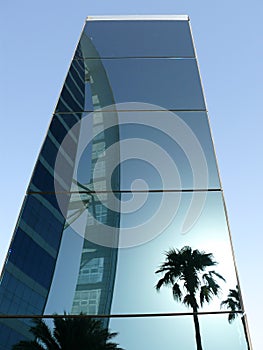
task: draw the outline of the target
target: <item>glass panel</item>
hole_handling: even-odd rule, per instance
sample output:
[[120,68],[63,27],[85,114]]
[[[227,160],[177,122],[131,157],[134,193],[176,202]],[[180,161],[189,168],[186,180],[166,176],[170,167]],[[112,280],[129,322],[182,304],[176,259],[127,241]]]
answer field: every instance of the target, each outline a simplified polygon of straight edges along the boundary
[[[109,327],[113,331],[119,332],[115,340],[123,349],[136,349],[140,350],[149,349],[157,350],[162,349],[175,349],[196,350],[195,330],[192,316],[183,316],[179,317],[134,318],[122,319],[111,319]],[[233,350],[250,349],[247,344],[242,323],[241,318],[237,318],[232,324],[228,323],[226,315],[200,315],[199,317],[201,342],[204,350],[214,350],[231,349]]]
[[[71,187],[72,178],[77,147],[79,135],[79,124],[77,123],[81,118],[81,114],[74,114],[70,114],[70,118],[63,118],[63,116],[59,115],[53,117],[44,143],[34,170],[28,190],[30,192],[41,192],[43,191],[54,192],[54,174],[56,178],[56,192],[69,191]],[[55,164],[59,153],[60,157],[60,163],[55,172]],[[68,142],[64,142],[62,146],[61,144],[66,136]]]
[[[226,299],[230,289],[234,289],[237,283],[221,193],[202,193],[133,193],[121,194],[120,203],[109,194],[98,196],[86,194],[90,199],[90,206],[85,209],[85,205],[78,202],[76,194],[72,195],[69,206],[68,217],[68,222],[65,227],[51,289],[45,309],[46,314],[81,311],[91,313],[93,309],[98,313],[113,313],[185,312],[189,309],[182,303],[173,300],[171,288],[163,286],[158,294],[155,288],[156,284],[163,275],[155,273],[165,259],[165,252],[171,248],[181,249],[187,245],[193,250],[198,250],[213,254],[212,260],[218,263],[214,266],[206,268],[200,275],[202,285],[206,285],[210,275],[221,288],[219,293],[201,307],[199,300],[200,290],[195,294],[201,311],[221,311],[220,303]],[[223,276],[226,281],[222,279],[211,271],[215,272]],[[63,295],[61,295],[61,288],[63,284]],[[114,284],[114,295],[111,294]],[[204,273],[208,274],[202,279]]]
[[76,54],[76,57],[86,58],[121,57],[194,57],[194,53],[188,21],[167,21],[149,20],[145,21],[139,20],[123,21],[87,21],[85,28],[80,41],[79,49]]
[[[78,114],[58,115],[54,117],[35,169],[29,189],[32,192],[46,191],[51,192],[72,191],[94,191],[144,190],[219,189],[220,185],[206,112],[179,112],[175,113],[166,111],[142,112],[99,112]],[[54,173],[56,180],[54,188]]]
[[[87,59],[84,61],[85,69],[85,110],[88,111],[98,110],[107,106],[114,105],[112,109],[124,110],[124,106],[118,105],[117,104],[129,102],[135,102],[141,105],[133,105],[131,109],[142,109],[159,110],[164,108],[171,110],[206,110],[197,66],[195,59],[179,59],[137,58],[135,59]],[[78,111],[82,111],[79,106],[64,97],[64,91],[74,96],[75,85],[69,82],[63,88],[60,99],[67,100],[67,105],[59,101],[56,112]],[[141,106],[142,103],[152,104],[152,106]]]
[[80,112],[84,110],[85,102],[85,91],[86,77],[85,66],[83,61],[79,60],[73,60],[68,73],[56,108],[57,110],[68,111],[68,110],[73,111],[80,111]]
[[[144,112],[96,112],[92,114],[88,114],[82,119],[80,128],[80,137],[73,177],[83,189],[96,190],[147,190],[216,189],[220,188],[219,179],[206,112],[180,112],[174,113],[166,111]],[[81,190],[75,186],[71,190]]]
[[[28,195],[25,199],[8,253],[7,259],[5,263],[0,285],[0,292],[1,298],[0,313],[15,314],[42,313],[44,308],[45,302],[52,280],[61,238],[65,221],[65,209],[67,210],[69,199],[68,195],[58,195],[57,196],[49,195],[42,196],[38,195]],[[58,205],[57,200],[59,200],[60,208]]]
[[[77,317],[73,318],[64,317],[55,319],[59,336],[60,346],[62,349],[65,342],[70,350],[78,347],[79,343],[87,349],[97,347],[101,340],[101,330],[105,329],[107,334],[115,333],[107,342],[115,343],[115,349],[134,349],[143,350],[147,349],[158,350],[164,348],[170,350],[177,349],[192,350],[196,350],[196,339],[194,322],[192,314],[187,316],[151,317],[119,318],[113,318],[109,320],[109,325],[107,325],[107,319]],[[241,350],[250,350],[251,348],[246,338],[247,330],[243,325],[243,319],[240,315],[230,325],[227,320],[227,315],[223,314],[218,314],[214,315],[198,315],[198,321],[200,328],[197,336],[201,343],[202,348],[206,350],[220,350],[224,349]],[[29,328],[36,327],[36,324],[45,323],[49,327],[52,335],[54,328],[54,319],[31,319],[21,318],[14,319],[0,318],[0,350],[12,350],[12,345],[19,343],[21,341],[33,341],[34,337]],[[105,343],[100,348],[105,349]],[[85,332],[80,331],[85,328]],[[88,337],[83,336],[88,333]]]
[[[230,289],[234,289],[237,283],[222,199],[220,193],[167,193],[163,194],[153,193],[149,194],[145,202],[139,209],[136,205],[139,200],[143,203],[143,194],[133,194],[132,202],[126,204],[130,211],[124,214],[124,202],[121,218],[121,227],[119,239],[120,245],[124,248],[119,250],[113,302],[111,312],[113,313],[184,312],[188,310],[181,302],[177,302],[173,299],[171,287],[162,286],[158,294],[155,288],[158,281],[163,277],[162,273],[155,273],[166,258],[165,253],[172,248],[181,249],[187,245],[193,250],[197,250],[213,254],[213,260],[219,264],[207,268],[199,274],[202,286],[207,283],[200,276],[213,270],[223,276],[226,282],[212,274],[217,284],[221,287],[218,296],[214,296],[210,302],[206,303],[201,307],[199,299],[201,289],[197,292],[196,297],[201,311],[219,311],[221,302],[226,299]],[[182,298],[187,294],[178,281],[183,292]]]
[[[237,284],[221,192],[170,193],[128,193],[118,194],[119,199],[113,194],[72,194],[70,198],[66,195],[43,195],[37,194],[28,196],[11,246],[0,285],[0,293],[3,297],[0,312],[8,314],[26,314],[42,312],[46,314],[69,313],[108,314],[166,312],[186,312],[190,310],[184,303],[173,300],[172,289],[162,285],[158,294],[155,287],[158,281],[163,277],[163,273],[155,273],[166,259],[165,252],[173,247],[181,251],[182,247],[192,256],[196,250],[212,255],[211,260],[217,262],[215,266],[205,262],[204,269],[197,273],[201,283],[195,291],[195,297],[201,311],[221,311],[220,303],[226,300],[230,289],[235,289]],[[216,288],[217,296],[208,293],[208,301],[201,306],[199,296],[201,291],[206,299],[206,292],[212,291],[208,288],[213,281],[212,277],[221,289]],[[50,244],[51,236],[61,239],[59,247]],[[58,215],[58,205],[67,207],[67,213]],[[179,282],[183,299],[187,292]],[[36,216],[28,216],[35,207]],[[224,277],[224,282],[216,272]]]

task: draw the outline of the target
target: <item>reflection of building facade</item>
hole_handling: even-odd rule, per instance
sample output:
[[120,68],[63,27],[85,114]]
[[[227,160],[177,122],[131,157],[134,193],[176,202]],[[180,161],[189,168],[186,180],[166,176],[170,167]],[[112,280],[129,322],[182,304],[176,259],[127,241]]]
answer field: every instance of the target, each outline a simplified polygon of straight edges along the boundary
[[[238,282],[233,257],[223,199],[197,63],[187,16],[88,18],[60,95],[59,100],[33,174],[1,276],[0,293],[0,313],[7,315],[45,315],[69,313],[75,315],[83,312],[92,315],[104,315],[104,325],[119,333],[119,343],[123,348],[131,350],[173,348],[175,343],[185,350],[194,350],[195,346],[191,312],[164,293],[157,294],[154,288],[156,281],[155,271],[162,260],[164,252],[171,247],[181,248],[186,245],[212,253],[218,262],[218,268],[227,282],[222,288],[222,297],[202,309],[207,314],[199,316],[204,348],[213,350],[230,348],[236,350],[251,348],[246,342],[243,325],[239,317],[231,326],[220,308],[220,303]],[[26,318],[0,318],[0,350],[10,350],[20,339],[30,339],[29,322]],[[126,318],[110,318],[110,314],[123,314]],[[161,317],[161,314],[172,312],[178,316]],[[152,329],[161,330],[153,335]]]

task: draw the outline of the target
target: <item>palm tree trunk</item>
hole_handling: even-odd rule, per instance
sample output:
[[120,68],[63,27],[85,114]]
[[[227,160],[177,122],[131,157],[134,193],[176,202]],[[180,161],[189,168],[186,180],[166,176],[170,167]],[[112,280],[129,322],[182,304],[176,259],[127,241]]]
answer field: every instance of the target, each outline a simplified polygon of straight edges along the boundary
[[200,329],[199,322],[197,314],[197,308],[195,307],[193,307],[193,316],[195,328],[195,336],[196,340],[197,350],[203,350],[202,346],[201,339]]

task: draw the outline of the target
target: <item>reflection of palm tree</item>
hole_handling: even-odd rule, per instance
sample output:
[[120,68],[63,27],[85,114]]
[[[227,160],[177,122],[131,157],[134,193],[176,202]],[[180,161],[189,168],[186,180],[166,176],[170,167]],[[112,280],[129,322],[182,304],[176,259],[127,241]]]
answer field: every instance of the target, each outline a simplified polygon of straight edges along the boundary
[[228,316],[228,319],[229,323],[232,323],[234,319],[238,316],[238,311],[241,311],[241,306],[239,290],[238,286],[236,286],[236,289],[230,289],[229,292],[227,299],[221,302],[221,307],[224,306],[231,310],[231,311]]
[[[173,296],[176,301],[180,301],[187,306],[193,308],[193,317],[194,321],[197,350],[202,350],[200,330],[199,322],[197,314],[199,306],[196,296],[199,291],[200,293],[200,305],[203,306],[204,302],[210,302],[214,296],[218,295],[220,288],[214,277],[224,280],[222,276],[214,271],[205,272],[206,268],[218,264],[213,259],[213,255],[210,253],[201,252],[198,250],[192,250],[190,246],[186,246],[181,249],[170,249],[166,254],[166,260],[155,273],[164,273],[164,275],[158,282],[156,286],[158,292],[162,286],[172,286],[172,290]],[[186,295],[182,295],[184,291]],[[199,275],[204,272],[202,276]]]
[[42,319],[33,319],[34,325],[30,330],[35,337],[35,341],[21,341],[17,344],[13,346],[13,350],[66,350],[70,349],[79,350],[84,350],[88,349],[97,350],[112,350],[116,349],[121,350],[116,343],[109,341],[118,334],[116,333],[112,333],[108,331],[108,329],[103,328],[101,322],[98,320],[82,317],[79,318],[65,317],[63,318],[54,318],[54,328],[52,332]]
[[[236,289],[229,289],[229,293],[226,300],[222,301],[221,303],[221,307],[224,306],[230,310],[232,310],[231,311],[228,316],[228,320],[231,324],[235,318],[239,315],[241,310],[242,310],[241,303],[240,293],[238,285],[237,284]],[[249,339],[247,331],[245,316],[243,313],[241,316],[241,318],[244,330],[246,340],[248,349],[250,349],[249,343]]]

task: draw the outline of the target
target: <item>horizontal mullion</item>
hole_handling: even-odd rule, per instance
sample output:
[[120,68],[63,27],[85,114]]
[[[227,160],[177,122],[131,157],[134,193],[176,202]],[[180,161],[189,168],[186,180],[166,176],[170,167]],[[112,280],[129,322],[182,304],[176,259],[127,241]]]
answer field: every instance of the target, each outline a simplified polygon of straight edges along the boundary
[[[34,314],[30,315],[0,315],[0,319],[8,318],[12,319],[17,318],[21,319],[26,318],[44,318],[48,319],[53,318],[51,319],[60,318],[137,318],[148,317],[146,318],[153,317],[167,317],[182,316],[205,315],[233,314],[233,311],[209,311],[205,312],[201,311],[199,312],[187,312],[165,313],[143,313],[121,314],[82,314],[72,315],[74,314],[69,315],[61,314],[62,315],[57,314],[37,315]],[[234,313],[243,314],[244,312],[243,310],[239,310]]]
[[[78,113],[90,113],[101,112],[105,113],[110,112],[156,112],[208,112],[208,110],[206,109],[164,109],[164,108],[152,110],[144,109],[131,109],[127,110],[119,109],[107,109],[107,107],[102,107],[104,108],[93,110],[88,110],[76,111],[76,110],[60,112],[55,112],[52,114],[57,115],[73,114]],[[118,105],[118,103],[115,104]]]
[[103,56],[105,57],[99,56],[101,57],[74,57],[73,61],[74,60],[78,61],[89,60],[96,60],[107,59],[111,60],[120,59],[187,59],[196,60],[196,57],[194,56],[117,56],[113,57],[109,56]]
[[61,191],[57,192],[49,191],[30,191],[27,193],[28,195],[37,194],[44,194],[42,195],[51,194],[84,194],[89,193],[87,194],[106,193],[170,193],[199,192],[222,192],[222,189],[218,188],[210,188],[206,189],[168,189],[166,190],[162,189],[142,190],[104,190],[76,191]]

